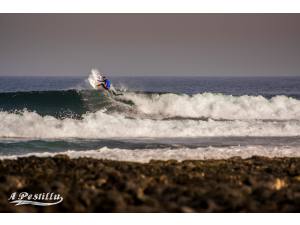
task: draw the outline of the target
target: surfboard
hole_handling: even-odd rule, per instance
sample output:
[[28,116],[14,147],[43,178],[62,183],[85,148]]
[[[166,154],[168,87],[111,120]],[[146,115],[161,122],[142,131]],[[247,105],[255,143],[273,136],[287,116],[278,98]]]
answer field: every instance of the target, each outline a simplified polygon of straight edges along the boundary
[[100,80],[102,80],[102,76],[98,71],[94,70],[92,70],[91,74],[90,74],[88,79],[89,83],[93,88],[94,89],[99,89],[99,86],[96,85],[98,85]]
[[92,78],[88,78],[88,80],[90,84],[93,88],[94,89],[98,89],[98,85],[97,87],[98,83],[99,82],[97,82],[93,79]]

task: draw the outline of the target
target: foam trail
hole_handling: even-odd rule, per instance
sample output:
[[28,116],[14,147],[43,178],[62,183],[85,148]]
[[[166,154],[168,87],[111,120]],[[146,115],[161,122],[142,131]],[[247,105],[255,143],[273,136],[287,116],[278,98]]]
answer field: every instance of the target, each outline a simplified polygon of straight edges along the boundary
[[299,147],[277,147],[255,146],[236,146],[234,147],[214,148],[210,147],[191,149],[189,148],[173,149],[168,148],[164,149],[140,149],[130,150],[115,148],[110,148],[104,147],[98,150],[80,151],[69,151],[57,153],[43,152],[45,153],[32,153],[23,155],[5,156],[1,156],[0,159],[16,159],[20,157],[38,156],[39,157],[52,157],[58,154],[66,154],[71,158],[90,157],[88,158],[104,159],[122,161],[128,161],[146,163],[152,160],[169,160],[171,159],[180,161],[187,160],[197,160],[220,159],[227,159],[233,157],[249,158],[255,155],[258,156],[263,156],[271,158],[276,157],[300,157]]
[[215,136],[300,136],[300,121],[271,121],[267,122],[254,120],[246,121],[234,120],[236,121],[220,121],[210,120],[206,121],[196,120],[162,120],[140,119],[132,119],[120,114],[106,114],[103,110],[98,112],[85,114],[81,120],[78,120],[70,118],[60,119],[50,116],[42,116],[33,112],[24,112],[20,114],[4,112],[0,112],[0,137],[8,137],[12,138],[16,137],[33,138],[66,138],[70,137],[83,138],[101,138],[124,137],[192,137]]
[[283,96],[276,96],[270,99],[268,99],[262,96],[235,96],[209,93],[197,94],[191,96],[187,95],[169,94],[147,94],[127,93],[123,98],[133,101],[140,112],[153,115],[160,115],[166,117],[196,117],[194,118],[204,117],[218,119],[238,119],[242,120],[255,119],[300,119],[300,101],[291,97]]

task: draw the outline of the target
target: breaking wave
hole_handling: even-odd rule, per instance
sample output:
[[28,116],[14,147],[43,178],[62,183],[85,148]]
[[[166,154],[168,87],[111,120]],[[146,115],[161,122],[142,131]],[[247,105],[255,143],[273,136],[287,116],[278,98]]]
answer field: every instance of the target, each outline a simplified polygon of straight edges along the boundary
[[256,120],[244,121],[239,120],[231,121],[220,121],[210,120],[206,121],[200,120],[157,120],[137,118],[133,119],[117,113],[109,114],[103,111],[96,111],[98,112],[85,114],[80,120],[70,118],[60,119],[50,116],[42,116],[33,112],[24,112],[20,114],[0,112],[0,137],[13,137],[36,138],[64,138],[68,137],[89,138],[133,137],[190,137],[213,136],[296,136],[300,135],[300,121],[272,121],[268,122]]
[[275,96],[269,99],[262,96],[250,96],[246,95],[242,96],[236,96],[220,94],[207,93],[191,95],[181,94],[183,95],[169,93],[167,94],[144,94],[128,93],[123,98],[133,101],[139,111],[146,114],[159,115],[166,117],[190,117],[197,118],[201,117],[217,119],[247,120],[248,119],[300,119],[300,101],[291,97],[283,96]]
[[140,137],[192,137],[215,136],[300,136],[300,100],[285,96],[275,96],[271,98],[266,98],[262,96],[236,96],[208,93],[191,95],[167,93],[145,93],[125,92],[123,96],[113,98],[98,91],[84,90],[80,91],[71,90],[65,91],[24,92],[8,93],[0,93],[0,137],[49,138],[66,138],[70,137],[85,138]]

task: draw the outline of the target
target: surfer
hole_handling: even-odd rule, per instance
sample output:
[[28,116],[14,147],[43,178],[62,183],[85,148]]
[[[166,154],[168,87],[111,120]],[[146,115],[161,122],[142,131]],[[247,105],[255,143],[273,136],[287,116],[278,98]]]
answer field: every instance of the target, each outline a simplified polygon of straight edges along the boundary
[[119,95],[121,95],[121,93],[117,93],[116,91],[111,84],[110,80],[108,79],[104,76],[102,76],[101,79],[98,80],[99,84],[96,86],[100,87],[101,86],[106,90],[116,96]]

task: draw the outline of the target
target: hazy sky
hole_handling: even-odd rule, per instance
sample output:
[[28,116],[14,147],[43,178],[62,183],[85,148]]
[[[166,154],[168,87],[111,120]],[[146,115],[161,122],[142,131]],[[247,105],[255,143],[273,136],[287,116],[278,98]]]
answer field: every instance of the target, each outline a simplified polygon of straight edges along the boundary
[[0,14],[0,76],[15,75],[68,75],[85,76],[89,73],[90,69],[95,67],[107,74],[114,75],[181,75],[218,76],[226,75],[237,76],[255,76],[300,75],[300,14]]

